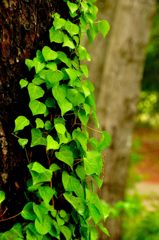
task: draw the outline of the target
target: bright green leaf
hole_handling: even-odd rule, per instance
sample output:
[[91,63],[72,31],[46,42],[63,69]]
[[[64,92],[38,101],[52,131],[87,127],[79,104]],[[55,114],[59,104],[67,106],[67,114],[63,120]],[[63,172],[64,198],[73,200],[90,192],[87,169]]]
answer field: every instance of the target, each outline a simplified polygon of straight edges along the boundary
[[44,93],[45,93],[43,89],[39,86],[34,85],[36,84],[30,83],[29,82],[28,89],[28,90],[30,98],[31,101],[39,98],[43,97]]
[[98,31],[102,33],[101,34],[103,35],[104,38],[106,36],[110,29],[110,25],[109,25],[108,21],[104,20],[102,20],[98,22]]
[[59,149],[59,145],[57,141],[54,140],[52,136],[48,135],[47,138],[47,151],[50,150],[55,150]]
[[35,123],[36,121],[36,128],[44,128],[44,123],[40,118],[36,118]]
[[67,1],[67,6],[68,4],[69,10],[70,10],[72,14],[76,12],[78,10],[79,6],[75,3],[73,3],[69,1]]
[[57,30],[53,27],[51,27],[49,31],[50,41],[53,42],[59,43],[63,43],[64,39],[64,33],[62,31],[58,30]]
[[46,110],[46,108],[45,104],[44,104],[41,102],[37,100],[32,100],[34,101],[30,101],[29,106],[29,107],[31,110],[33,115],[45,114]]
[[65,28],[70,35],[73,36],[78,34],[79,32],[79,26],[73,23],[68,20],[67,19],[65,26]]
[[46,64],[46,68],[51,69],[49,70],[56,71],[57,69],[57,64],[54,62],[49,62]]
[[39,58],[34,58],[33,61],[35,69],[35,72],[38,73],[42,70],[44,69],[45,65],[45,63],[41,63],[38,59]]
[[19,145],[20,145],[23,149],[28,142],[28,139],[20,138],[18,140]]
[[28,85],[28,81],[24,79],[21,79],[19,84],[20,84],[21,89],[27,86]]
[[86,158],[84,158],[84,165],[85,171],[87,175],[91,175],[93,174],[100,175],[100,174],[102,170],[103,163],[101,158],[101,154],[96,151],[89,151],[88,153],[87,151]]
[[55,190],[48,186],[41,186],[38,190],[40,197],[42,198],[45,203],[49,203],[51,200],[55,192]]
[[18,116],[15,121],[15,127],[14,132],[21,130],[22,130],[31,123],[30,122],[25,116]]
[[51,61],[56,59],[57,57],[57,53],[54,51],[49,47],[48,46],[44,46],[42,50],[42,53],[44,57],[45,61]]
[[57,132],[57,133],[61,134],[65,134],[66,130],[65,123],[64,119],[60,118],[55,118],[54,121],[55,128]]
[[64,236],[66,240],[71,240],[72,239],[72,235],[71,231],[68,227],[64,226],[60,226],[60,230],[61,232]]
[[69,47],[71,49],[75,49],[75,46],[72,40],[65,34],[64,37],[64,42],[62,46],[65,47]]
[[25,65],[28,67],[29,71],[34,67],[34,63],[33,60],[27,59],[25,59]]

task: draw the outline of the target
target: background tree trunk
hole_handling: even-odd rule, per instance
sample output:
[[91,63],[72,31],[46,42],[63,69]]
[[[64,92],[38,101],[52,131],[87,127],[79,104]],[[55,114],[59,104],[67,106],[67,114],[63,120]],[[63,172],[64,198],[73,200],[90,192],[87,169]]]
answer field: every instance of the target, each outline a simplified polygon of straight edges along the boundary
[[56,0],[52,1],[30,0],[26,1],[22,0],[2,0],[0,3],[0,49],[1,47],[0,56],[0,89],[0,189],[5,191],[6,195],[6,200],[2,207],[0,205],[0,230],[4,231],[12,226],[17,219],[16,217],[6,220],[6,219],[15,215],[20,212],[26,201],[25,190],[26,181],[28,177],[27,174],[27,163],[28,165],[27,157],[24,150],[21,149],[12,133],[14,129],[14,120],[19,115],[28,114],[30,112],[26,113],[28,99],[24,92],[20,91],[19,84],[19,80],[25,76],[29,79],[32,77],[32,72],[28,74],[24,62],[24,58],[32,58],[35,54],[37,49],[42,47],[49,42],[48,30],[51,25],[52,20],[51,15],[55,11],[60,13],[64,18],[68,13],[67,7],[63,1]]
[[[93,52],[93,59],[95,55],[97,57],[91,69],[93,68],[91,76],[93,77],[96,84],[98,93],[96,94],[97,100],[97,108],[99,117],[101,122],[102,128],[107,130],[112,136],[112,143],[110,148],[106,154],[104,174],[104,183],[102,189],[101,196],[108,202],[113,204],[124,199],[125,191],[127,183],[127,179],[129,163],[129,155],[131,147],[131,139],[133,127],[133,121],[136,111],[140,87],[140,81],[142,77],[145,55],[145,48],[147,43],[155,7],[155,0],[146,1],[142,0],[122,0],[106,1],[108,0],[100,2],[100,4],[104,4],[102,15],[105,15],[106,19],[110,20],[111,29],[108,40],[96,43],[97,48]],[[110,240],[117,240],[121,239],[121,219],[116,219],[108,221],[108,227],[111,235]],[[105,237],[101,235],[101,239],[105,240]]]

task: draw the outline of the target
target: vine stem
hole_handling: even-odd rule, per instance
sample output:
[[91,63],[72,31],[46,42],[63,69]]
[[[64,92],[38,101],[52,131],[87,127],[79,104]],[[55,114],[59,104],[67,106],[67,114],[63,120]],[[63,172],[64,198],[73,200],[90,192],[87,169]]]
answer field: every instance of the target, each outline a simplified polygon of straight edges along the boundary
[[5,219],[0,220],[0,222],[4,222],[15,218],[19,216],[21,213],[20,211],[19,213],[15,215]]

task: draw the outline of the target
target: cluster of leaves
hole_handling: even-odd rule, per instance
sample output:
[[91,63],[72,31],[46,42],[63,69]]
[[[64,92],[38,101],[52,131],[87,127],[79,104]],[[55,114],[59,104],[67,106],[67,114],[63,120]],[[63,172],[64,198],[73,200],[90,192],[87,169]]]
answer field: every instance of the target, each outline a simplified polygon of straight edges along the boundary
[[[20,80],[20,86],[28,91],[30,99],[29,104],[29,108],[32,114],[32,118],[30,121],[27,116],[18,116],[15,122],[15,127],[14,131],[18,138],[19,144],[24,148],[45,148],[47,163],[42,160],[32,161],[27,165],[32,178],[28,181],[28,191],[35,197],[28,200],[21,213],[23,219],[23,223],[17,223],[11,230],[0,235],[1,239],[26,239],[30,240],[53,239],[64,239],[68,240],[75,239],[94,239],[91,230],[96,224],[104,233],[109,234],[102,224],[102,220],[108,216],[109,209],[105,203],[101,201],[94,191],[94,185],[101,186],[102,182],[100,176],[102,169],[103,163],[101,155],[102,150],[110,144],[110,137],[108,133],[102,131],[100,140],[90,136],[87,130],[87,125],[91,114],[96,120],[93,86],[88,79],[88,70],[86,65],[80,62],[84,60],[90,60],[90,57],[86,49],[80,44],[81,34],[86,30],[91,42],[99,31],[105,36],[109,29],[109,24],[105,21],[101,21],[94,24],[96,18],[97,10],[93,0],[82,1],[78,0],[74,3],[73,2],[64,0],[70,12],[70,19],[64,19],[57,13],[53,14],[53,24],[49,31],[50,45],[44,46],[42,50],[38,50],[34,59],[26,59],[25,63],[30,71],[34,71],[34,77],[31,82],[26,79]],[[30,139],[20,137],[26,128],[30,133]],[[0,199],[1,203],[4,199],[4,193],[0,192]],[[57,46],[63,51],[57,51],[52,46]]]

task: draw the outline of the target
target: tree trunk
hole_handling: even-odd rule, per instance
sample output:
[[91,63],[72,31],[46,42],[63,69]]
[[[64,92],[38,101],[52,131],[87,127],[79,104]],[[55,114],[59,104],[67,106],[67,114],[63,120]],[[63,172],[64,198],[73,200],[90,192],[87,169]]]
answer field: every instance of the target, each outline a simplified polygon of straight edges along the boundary
[[[95,85],[95,94],[97,102],[97,109],[102,128],[110,132],[112,136],[112,144],[110,150],[106,152],[104,175],[104,184],[101,193],[102,197],[111,204],[124,199],[126,185],[129,165],[129,158],[131,146],[131,138],[133,127],[133,119],[135,115],[140,87],[140,81],[142,77],[145,57],[145,50],[149,35],[155,8],[155,0],[150,1],[140,0],[142,1],[134,0],[135,1],[127,0],[99,0],[97,2],[99,9],[99,16],[101,19],[105,18],[109,21],[111,29],[105,41],[100,35],[89,49],[92,57],[92,61],[89,66],[90,72],[90,77],[93,81]],[[111,235],[111,239],[115,240],[121,238],[121,219],[114,220],[111,220],[108,224]],[[101,239],[105,239],[105,237],[101,235]]]
[[[19,80],[28,74],[24,65],[24,59],[33,57],[37,49],[42,47],[49,42],[48,30],[51,25],[52,17],[51,19],[51,14],[56,11],[65,17],[68,13],[64,2],[57,0],[53,1],[49,0],[45,1],[39,0],[30,0],[26,1],[22,0],[2,0],[0,3],[0,45],[1,49],[0,54],[0,129],[0,189],[4,190],[6,194],[6,200],[3,206],[0,206],[0,230],[4,231],[12,226],[15,220],[17,222],[16,214],[20,212],[26,201],[25,190],[26,181],[28,177],[27,174],[27,156],[23,150],[19,146],[13,134],[14,126],[14,120],[18,115],[22,115],[26,113],[28,98],[19,88]],[[28,79],[32,77],[32,73],[27,75]]]
[[[97,108],[101,122],[102,128],[107,130],[112,136],[112,143],[110,148],[106,154],[104,173],[104,182],[101,195],[108,202],[112,204],[116,203],[118,201],[124,200],[125,190],[127,183],[127,179],[129,163],[129,157],[131,146],[131,138],[133,127],[133,121],[136,111],[140,87],[140,81],[142,76],[145,56],[145,48],[147,43],[155,7],[155,0],[148,1],[130,0],[120,0],[116,1],[112,1],[112,3],[116,2],[114,17],[111,20],[111,31],[105,51],[105,59],[101,69],[101,63],[99,63],[102,73],[101,80],[97,78],[96,80],[100,83],[97,96]],[[108,221],[108,227],[111,235],[110,240],[117,240],[121,239],[121,225],[122,223],[120,219],[116,219]],[[101,239],[106,239],[103,235]]]

